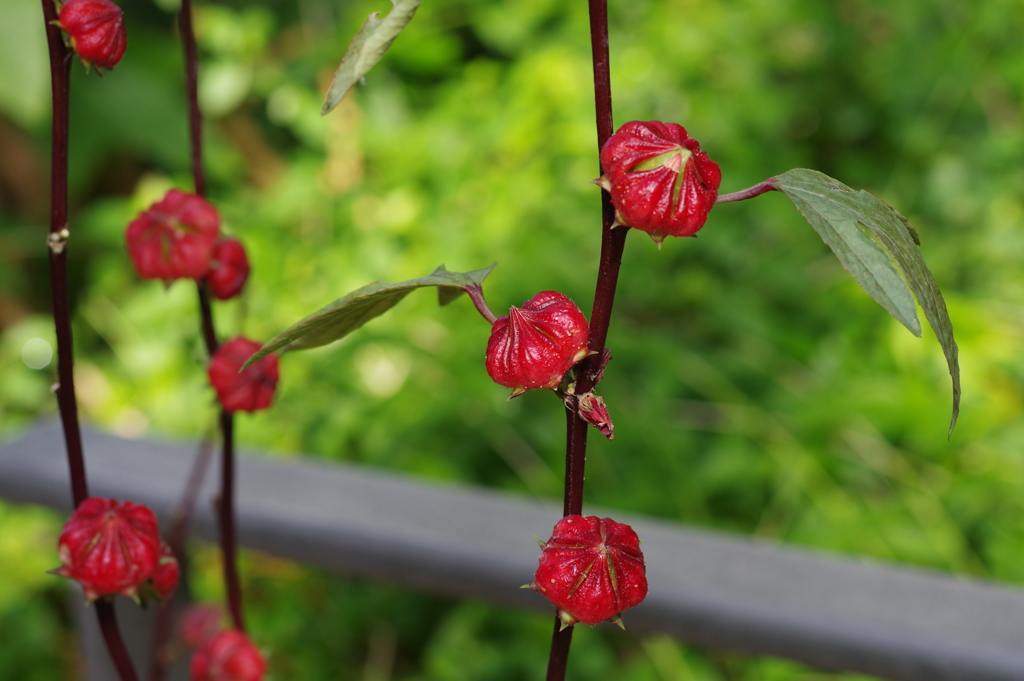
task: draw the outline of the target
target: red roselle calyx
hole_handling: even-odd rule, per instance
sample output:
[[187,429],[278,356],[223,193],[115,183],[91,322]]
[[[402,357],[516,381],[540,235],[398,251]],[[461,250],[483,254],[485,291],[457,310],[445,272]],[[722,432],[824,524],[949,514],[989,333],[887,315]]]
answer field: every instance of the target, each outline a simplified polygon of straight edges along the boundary
[[208,641],[204,646],[193,655],[190,664],[191,681],[260,681],[266,672],[267,664],[263,656],[245,634],[240,631],[232,629],[221,632]]
[[190,648],[199,648],[204,646],[220,632],[223,612],[219,606],[214,605],[193,603],[185,607],[179,619],[178,630],[183,643]]
[[144,278],[169,281],[180,278],[200,278],[209,272],[220,225],[220,218],[215,208],[201,197],[172,188],[164,197],[134,219],[127,228],[126,238],[129,255],[139,275]]
[[138,598],[139,587],[153,576],[161,560],[161,545],[156,516],[148,507],[128,502],[92,497],[83,501],[65,524],[58,541],[58,551],[62,566],[53,573],[78,581],[84,589],[87,601],[117,594]]
[[210,265],[210,270],[207,276],[211,294],[219,300],[228,300],[240,294],[248,278],[250,271],[250,266],[245,249],[238,238],[221,238],[216,241]]
[[166,600],[173,594],[178,584],[180,576],[180,566],[170,547],[165,542],[161,542],[159,561],[152,575],[149,583],[159,600]]
[[703,227],[716,198],[721,179],[720,167],[701,150],[698,142],[690,138],[683,126],[656,121],[644,122],[634,121],[625,124],[606,142],[601,153],[601,163],[605,174],[596,182],[610,193],[616,212],[617,223],[647,232],[660,245],[665,236],[692,236]]
[[636,533],[627,525],[605,518],[570,515],[561,519],[555,526],[551,537],[544,545],[534,580],[529,587],[543,594],[556,606],[564,628],[579,621],[593,625],[608,619],[621,626],[620,612],[644,601],[648,589],[643,558]]
[[493,325],[486,352],[486,367],[489,375],[496,383],[513,389],[512,398],[530,389],[554,389],[558,387],[565,373],[588,354],[587,343],[589,328],[585,316],[571,300],[557,292],[547,291],[539,293],[524,303],[521,308],[512,307],[509,314],[498,318]]
[[241,367],[262,345],[243,337],[236,337],[220,346],[211,359],[208,368],[208,376],[224,409],[229,412],[240,411],[255,411],[268,408],[272,402],[279,377],[279,362],[276,355],[269,354],[239,373]]
[[78,54],[87,69],[92,64],[102,68],[112,69],[121,59],[126,49],[126,34],[123,21],[123,12],[119,6],[108,0],[68,0],[60,9],[57,25],[67,33],[69,46]]

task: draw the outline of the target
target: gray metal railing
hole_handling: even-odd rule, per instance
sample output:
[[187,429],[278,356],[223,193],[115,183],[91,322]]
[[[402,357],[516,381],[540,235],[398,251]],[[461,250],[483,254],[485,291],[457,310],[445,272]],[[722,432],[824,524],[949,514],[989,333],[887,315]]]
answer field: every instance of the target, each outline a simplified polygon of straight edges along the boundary
[[[690,528],[653,519],[587,509],[632,524],[642,538],[650,586],[648,600],[624,616],[629,629],[665,632],[682,640],[710,646],[791,658],[824,668],[860,672],[903,681],[1024,681],[1024,589],[924,570],[828,555],[768,542]],[[239,461],[237,505],[241,545],[340,572],[394,582],[413,588],[550,612],[550,605],[540,595],[518,587],[531,580],[539,551],[531,535],[548,536],[561,511],[557,505],[484,489],[439,484],[355,466],[300,459],[281,460],[246,454]],[[84,433],[92,495],[131,499],[151,506],[165,523],[179,495],[196,446],[148,440],[129,440],[88,430]],[[69,510],[70,498],[62,436],[57,425],[45,425],[0,448],[0,498]],[[194,534],[213,540],[215,524],[210,506],[216,475],[207,478],[193,521]]]

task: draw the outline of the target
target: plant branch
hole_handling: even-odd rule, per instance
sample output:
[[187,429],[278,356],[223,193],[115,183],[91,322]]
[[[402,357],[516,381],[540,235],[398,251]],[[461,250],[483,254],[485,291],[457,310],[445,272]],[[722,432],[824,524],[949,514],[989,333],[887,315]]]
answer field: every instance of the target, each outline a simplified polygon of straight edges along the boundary
[[464,289],[471,299],[478,312],[485,318],[489,324],[493,325],[497,318],[490,309],[485,300],[481,286],[471,286]]
[[[48,46],[51,75],[52,106],[51,155],[51,216],[49,234],[47,239],[51,287],[52,307],[56,334],[58,362],[57,366],[58,380],[55,389],[63,429],[70,476],[73,506],[77,508],[89,495],[73,375],[73,340],[71,327],[67,269],[69,231],[68,226],[68,187],[69,97],[72,54],[66,47],[60,30],[54,24],[58,17],[52,0],[41,0]],[[107,648],[122,681],[138,681],[134,667],[119,632],[112,603],[101,600],[95,603],[98,621]]]
[[67,261],[68,255],[68,185],[67,181],[69,126],[69,94],[72,54],[65,45],[60,30],[53,23],[58,18],[52,0],[42,0],[50,60],[52,100],[51,173],[51,211],[48,250],[52,308],[57,342],[57,380],[55,391],[64,434],[70,477],[73,505],[76,509],[89,495],[77,409],[73,370],[73,344],[70,316]]
[[236,557],[237,549],[234,516],[234,464],[233,421],[232,414],[222,410],[220,418],[221,429],[224,437],[222,462],[221,489],[217,504],[222,555],[222,564],[230,614],[235,628],[241,631],[245,631],[241,602],[241,590]]
[[770,191],[776,191],[779,189],[774,184],[775,177],[773,177],[749,188],[740,191],[718,196],[715,202],[716,204],[750,199]]
[[[213,451],[212,433],[208,433],[199,446],[194,459],[180,500],[171,517],[171,527],[167,534],[167,541],[172,553],[179,561],[181,579],[178,589],[185,588],[187,571],[185,545],[187,539],[189,523],[196,499],[207,471]],[[166,678],[167,668],[171,661],[168,646],[172,634],[176,605],[174,597],[161,602],[155,623],[150,672],[150,681],[162,681]]]
[[[602,244],[594,302],[591,314],[588,347],[593,354],[582,361],[575,394],[582,394],[593,389],[603,373],[602,360],[610,322],[618,276],[628,228],[622,227],[614,228],[614,210],[609,193],[602,189]],[[598,154],[614,131],[609,61],[607,0],[588,0],[594,77]],[[587,431],[587,423],[580,418],[578,399],[574,397],[566,401],[567,447],[563,513],[582,515]],[[556,615],[546,677],[547,681],[562,681],[565,677],[573,627],[561,628],[560,618]]]
[[186,87],[189,109],[192,170],[196,194],[205,198],[207,191],[202,161],[202,118],[197,97],[198,65],[197,49],[192,19],[191,0],[181,0],[181,4],[179,20],[185,58],[185,67]]
[[[240,584],[237,570],[234,513],[234,431],[232,414],[222,410],[219,421],[222,434],[222,468],[221,487],[217,504],[224,577],[229,609],[236,629],[244,631]],[[189,106],[189,112],[192,171],[196,194],[205,198],[207,190],[202,161],[202,118],[198,100],[198,58],[192,18],[192,0],[181,0],[180,25],[185,58],[186,89]],[[204,341],[210,358],[214,354],[218,346],[209,292],[204,279],[198,279],[197,283]]]
[[137,676],[132,662],[119,631],[113,602],[101,598],[94,603],[102,635],[115,666],[122,681],[137,681]]

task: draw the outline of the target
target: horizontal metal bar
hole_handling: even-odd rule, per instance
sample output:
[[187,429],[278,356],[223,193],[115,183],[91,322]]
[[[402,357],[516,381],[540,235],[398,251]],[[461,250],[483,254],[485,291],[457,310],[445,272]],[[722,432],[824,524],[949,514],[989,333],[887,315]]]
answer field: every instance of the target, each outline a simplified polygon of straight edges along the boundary
[[[787,657],[825,668],[855,671],[903,681],[1019,681],[1024,678],[1024,592],[1017,587],[916,569],[828,555],[769,542],[711,532],[617,512],[614,519],[632,524],[642,538],[651,591],[646,601],[623,616],[629,629],[664,631],[683,640],[723,648]],[[531,580],[539,552],[532,535],[547,537],[561,513],[557,505],[490,490],[430,482],[376,470],[303,458],[282,459],[248,454],[239,459],[237,503],[240,542],[244,546],[350,574],[391,581],[419,589],[550,611],[542,596],[518,587]],[[130,440],[89,430],[84,433],[91,494],[148,503],[165,522],[180,492],[196,446],[149,440]],[[70,494],[61,433],[56,425],[45,425],[0,448],[0,496],[18,502],[41,504],[68,511]],[[196,534],[213,540],[214,474],[205,483],[193,524]],[[610,515],[606,510],[588,509],[589,514]]]

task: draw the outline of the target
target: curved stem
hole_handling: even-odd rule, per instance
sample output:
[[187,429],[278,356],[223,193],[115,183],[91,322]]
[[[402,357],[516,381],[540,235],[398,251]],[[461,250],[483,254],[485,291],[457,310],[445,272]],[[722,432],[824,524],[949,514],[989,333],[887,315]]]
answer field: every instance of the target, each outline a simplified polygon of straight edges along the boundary
[[489,324],[493,325],[497,318],[486,303],[481,286],[471,286],[464,289],[468,294],[477,310],[485,319]]
[[762,182],[747,189],[723,195],[719,195],[715,202],[716,204],[750,199],[770,191],[777,191],[778,189],[774,184],[774,176]]

